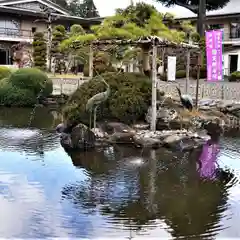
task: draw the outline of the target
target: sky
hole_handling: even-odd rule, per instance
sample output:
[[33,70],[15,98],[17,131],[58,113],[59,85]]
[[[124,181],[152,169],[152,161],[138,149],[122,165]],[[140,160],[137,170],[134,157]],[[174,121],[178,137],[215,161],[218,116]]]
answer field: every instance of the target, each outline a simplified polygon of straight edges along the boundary
[[[99,12],[101,17],[112,16],[114,13],[116,8],[124,8],[128,6],[130,4],[131,0],[94,0],[94,2]],[[161,12],[169,12],[173,14],[177,17],[191,17],[195,15],[190,11],[182,7],[176,6],[171,8],[167,8],[163,6],[159,3],[156,3],[156,1],[150,0],[141,0],[143,1],[137,0],[133,0],[134,3],[139,2],[143,2],[148,3],[153,5]],[[209,12],[209,14],[217,14],[236,13],[236,12],[240,13],[240,4],[238,4],[239,0],[230,0],[229,4],[224,8],[213,12]]]
[[[94,0],[94,2],[100,14],[100,16],[104,17],[106,16],[110,16],[114,14],[116,8],[124,8],[128,6],[130,4],[131,0]],[[192,13],[188,10],[184,8],[180,7],[168,8],[164,7],[159,3],[154,2],[156,1],[148,0],[143,0],[141,1],[137,0],[133,0],[134,3],[141,2],[143,2],[148,3],[153,5],[161,12],[171,12],[177,16],[183,16],[186,14],[190,14]]]

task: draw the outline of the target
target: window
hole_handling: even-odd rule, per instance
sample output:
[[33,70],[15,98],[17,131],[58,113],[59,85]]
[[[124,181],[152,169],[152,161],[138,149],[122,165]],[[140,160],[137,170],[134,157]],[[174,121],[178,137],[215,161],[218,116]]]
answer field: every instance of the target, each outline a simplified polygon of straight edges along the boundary
[[208,30],[212,30],[223,29],[224,27],[224,25],[222,24],[209,24],[207,27]]
[[36,27],[32,27],[32,33],[34,33],[38,30],[37,29]]
[[14,20],[4,19],[0,19],[0,34],[5,35],[19,35],[20,31],[20,27],[18,26],[20,26],[19,22],[18,22]]
[[230,26],[230,38],[240,38],[240,23],[231,23]]

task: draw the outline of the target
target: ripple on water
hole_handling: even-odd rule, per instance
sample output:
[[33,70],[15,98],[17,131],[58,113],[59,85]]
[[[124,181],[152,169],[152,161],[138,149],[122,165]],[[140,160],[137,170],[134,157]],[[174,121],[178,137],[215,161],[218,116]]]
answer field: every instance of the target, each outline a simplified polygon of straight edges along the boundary
[[[219,162],[220,167],[229,169],[230,173],[234,172],[235,179],[227,183],[211,180],[200,180],[196,165],[196,155],[187,153],[173,153],[163,149],[156,151],[141,151],[127,147],[110,147],[86,153],[78,152],[62,155],[57,135],[43,130],[31,129],[3,128],[0,138],[0,147],[3,158],[0,162],[0,204],[1,208],[0,221],[0,236],[7,237],[33,238],[56,237],[84,237],[91,238],[100,236],[104,238],[109,237],[138,237],[142,239],[148,239],[153,237],[171,239],[192,239],[213,239],[217,236],[226,237],[239,237],[240,233],[238,223],[240,219],[239,212],[240,188],[238,183],[240,175],[240,165],[236,162],[240,155],[237,150],[240,145],[240,140],[223,139]],[[33,158],[25,159],[24,167],[6,167],[5,161],[16,162],[8,153],[8,159],[4,159],[4,153],[16,152],[20,154],[22,150],[33,155]],[[58,165],[40,165],[37,153],[43,151],[43,159],[49,163],[58,162]],[[34,164],[29,163],[34,160]]]
[[3,151],[10,150],[18,150],[22,151],[22,150],[29,153],[35,153],[37,152],[41,154],[45,151],[53,150],[59,146],[59,139],[57,135],[43,130],[34,129],[30,129],[8,128],[1,128],[0,143],[0,149],[5,150]]

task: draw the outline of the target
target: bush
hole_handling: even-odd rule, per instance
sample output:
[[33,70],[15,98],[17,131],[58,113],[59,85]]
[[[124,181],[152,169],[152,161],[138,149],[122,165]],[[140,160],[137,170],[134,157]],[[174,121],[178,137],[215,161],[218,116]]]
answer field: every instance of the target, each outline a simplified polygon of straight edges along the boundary
[[[106,119],[118,120],[123,122],[130,123],[140,120],[144,119],[148,107],[151,102],[151,81],[146,77],[142,74],[138,73],[121,73],[117,74],[111,73],[106,73],[102,75],[105,80],[109,84],[111,89],[111,93],[107,101],[103,103],[99,106],[97,116],[97,120],[100,121]],[[100,92],[106,91],[106,86],[100,81],[98,81],[98,77],[96,77],[89,81],[82,84],[78,90],[72,95],[67,104],[64,110],[64,116],[66,120],[74,121],[76,120],[88,124],[89,122],[89,114],[85,112],[85,107],[87,102],[91,97]]]
[[[204,79],[207,78],[207,69],[206,65],[205,65],[201,67],[200,70],[200,79]],[[197,79],[197,67],[194,67],[191,72],[191,76],[196,79]]]
[[46,40],[44,36],[44,33],[40,32],[36,32],[34,35],[33,44],[33,52],[34,66],[40,69],[44,70],[46,69],[46,65],[47,47]]
[[10,106],[22,107],[25,106],[33,106],[36,102],[36,97],[32,91],[27,89],[21,89],[15,86],[12,86],[11,82],[10,84],[8,80],[9,79],[3,79],[2,81],[1,79],[0,90],[0,103],[1,105]]
[[230,75],[228,79],[229,79],[229,82],[239,82],[240,80],[240,72],[239,71],[235,71],[237,72],[234,72]]
[[43,88],[43,92],[42,96],[48,96],[52,93],[53,89],[52,81],[51,81],[45,73],[38,69],[34,68],[23,68],[16,71],[9,77],[9,82],[13,85],[11,86],[32,91],[35,96],[37,96]]
[[9,69],[9,68],[4,66],[0,66],[0,80],[4,78],[9,77],[11,73],[11,69]]
[[176,79],[185,78],[186,76],[186,71],[184,70],[178,70],[176,73]]

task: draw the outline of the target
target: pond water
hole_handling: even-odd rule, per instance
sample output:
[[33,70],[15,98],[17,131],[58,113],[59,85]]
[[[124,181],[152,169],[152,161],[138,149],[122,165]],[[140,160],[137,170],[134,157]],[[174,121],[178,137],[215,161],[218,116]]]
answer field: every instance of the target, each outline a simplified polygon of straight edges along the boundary
[[173,154],[169,151],[161,149],[157,151],[139,150],[128,147],[118,146],[109,147],[86,153],[75,153],[67,154],[60,145],[58,135],[52,130],[58,122],[57,115],[49,113],[46,109],[37,110],[31,129],[27,128],[30,113],[28,109],[2,109],[0,111],[0,205],[1,209],[0,220],[0,238],[44,238],[51,237],[86,238],[90,239],[99,238],[144,239],[155,238],[177,239],[182,238],[191,239],[240,238],[239,222],[240,218],[240,139],[223,138],[216,146],[221,149],[217,154],[217,162],[218,176],[209,176],[209,170],[199,170],[195,160],[200,157],[201,153],[195,152],[190,154],[184,153]]

